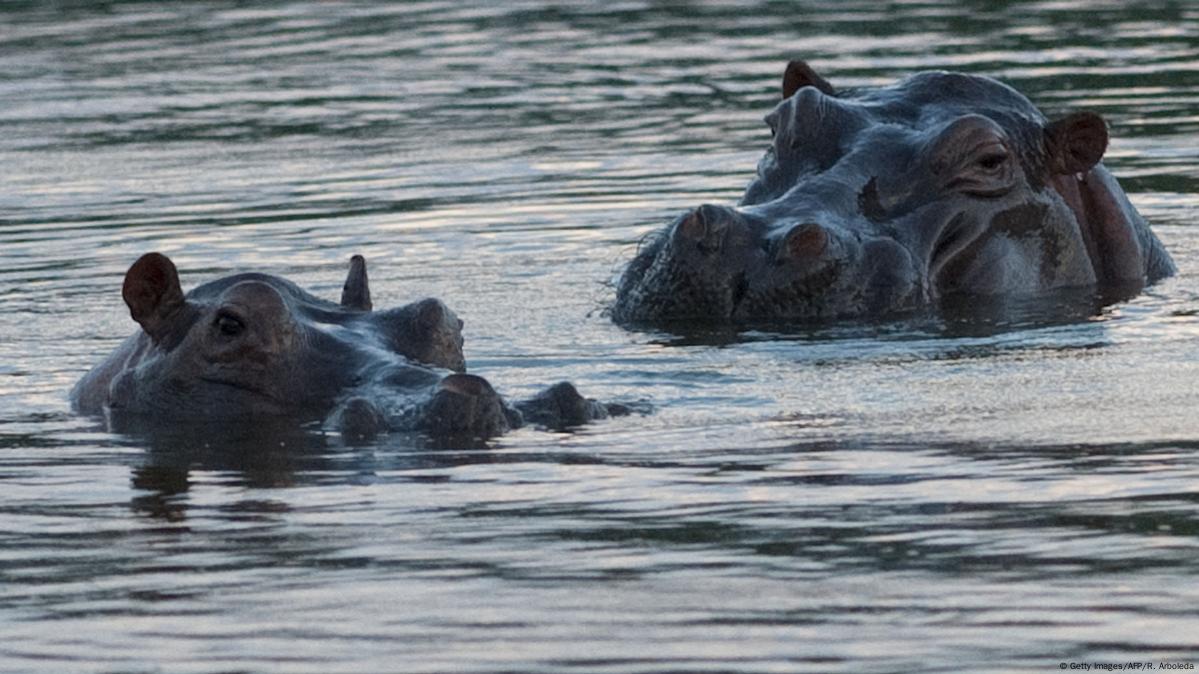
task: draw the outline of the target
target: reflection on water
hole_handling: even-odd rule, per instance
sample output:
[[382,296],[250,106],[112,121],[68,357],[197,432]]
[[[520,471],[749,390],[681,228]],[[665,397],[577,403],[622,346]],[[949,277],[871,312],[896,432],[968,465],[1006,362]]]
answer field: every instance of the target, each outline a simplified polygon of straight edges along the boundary
[[[1199,525],[1199,350],[1196,213],[1199,13],[1189,4],[1057,3],[623,3],[447,3],[6,3],[0,6],[0,499],[0,671],[227,671],[1047,671],[1064,662],[1184,661],[1196,653]],[[800,55],[840,87],[886,83],[919,68],[949,68],[1001,76],[1054,115],[1084,107],[1105,115],[1114,138],[1105,160],[1173,254],[1181,275],[1129,298],[1098,298],[1085,291],[1002,303],[970,299],[884,321],[622,331],[604,317],[614,276],[645,235],[698,204],[734,202],[770,137],[761,119],[776,100],[783,62]],[[322,296],[337,298],[349,254],[370,257],[375,301],[389,305],[437,295],[465,319],[468,364],[515,399],[566,378],[601,400],[649,400],[655,413],[608,420],[565,433],[525,428],[482,446],[435,445],[401,434],[356,444],[300,427],[111,432],[68,412],[66,390],[133,328],[119,294],[128,264],[150,249],[169,254],[185,272],[185,287],[248,268],[285,276]]]

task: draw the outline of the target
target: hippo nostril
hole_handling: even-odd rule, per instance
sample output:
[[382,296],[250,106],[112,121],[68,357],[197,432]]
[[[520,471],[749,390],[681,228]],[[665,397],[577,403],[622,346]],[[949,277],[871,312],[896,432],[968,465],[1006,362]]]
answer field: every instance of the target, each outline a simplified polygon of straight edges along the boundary
[[681,220],[677,226],[677,230],[681,236],[694,240],[702,240],[706,234],[707,229],[705,221],[698,210],[690,213]]
[[788,233],[779,246],[778,257],[780,261],[790,260],[799,262],[814,260],[823,254],[828,245],[828,232],[821,226],[814,223],[805,223],[795,227]]
[[719,207],[708,205],[703,205],[687,215],[677,224],[676,231],[680,237],[694,243],[701,252],[710,253],[719,250],[722,245],[725,231],[728,225],[728,217]]
[[443,378],[439,384],[440,389],[461,395],[475,397],[487,395],[494,392],[490,384],[484,379],[475,375],[463,374],[453,374]]

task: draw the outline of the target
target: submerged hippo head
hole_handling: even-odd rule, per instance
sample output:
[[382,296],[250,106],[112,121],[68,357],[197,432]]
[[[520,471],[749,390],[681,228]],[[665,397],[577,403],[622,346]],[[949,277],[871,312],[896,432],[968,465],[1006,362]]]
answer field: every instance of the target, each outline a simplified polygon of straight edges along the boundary
[[77,409],[87,414],[100,412],[158,420],[252,421],[268,417],[331,418],[364,433],[389,428],[492,435],[519,421],[486,381],[464,372],[462,322],[441,302],[431,298],[388,311],[372,311],[364,258],[354,255],[340,305],[316,298],[281,277],[255,273],[238,274],[207,283],[184,295],[174,264],[162,254],[150,253],[137,260],[125,277],[122,296],[141,329],[77,384],[71,396]]
[[958,73],[924,72],[887,87],[839,93],[803,62],[793,61],[784,74],[783,100],[766,118],[774,138],[737,207],[703,205],[648,239],[621,277],[612,314],[621,323],[679,320],[742,321],[863,316],[910,309],[953,294],[1024,295],[1059,287],[1102,286],[1138,287],[1173,272],[1171,259],[1100,161],[1109,138],[1100,116],[1082,111],[1050,123],[1022,94],[992,79]]
[[528,400],[509,406],[484,378],[464,373],[462,321],[439,300],[427,299],[386,311],[372,311],[365,260],[354,255],[339,304],[316,298],[285,279],[266,274],[242,273],[206,283],[184,295],[174,263],[164,256],[153,252],[140,258],[126,273],[122,294],[133,318],[142,328],[77,383],[70,396],[76,410],[86,414],[105,413],[116,426],[156,431],[160,425],[194,422],[229,424],[325,420],[323,424],[352,437],[369,437],[386,430],[421,431],[438,437],[487,438],[529,421],[549,427],[563,428],[635,409],[624,405],[606,405],[583,397],[570,383],[559,383]]

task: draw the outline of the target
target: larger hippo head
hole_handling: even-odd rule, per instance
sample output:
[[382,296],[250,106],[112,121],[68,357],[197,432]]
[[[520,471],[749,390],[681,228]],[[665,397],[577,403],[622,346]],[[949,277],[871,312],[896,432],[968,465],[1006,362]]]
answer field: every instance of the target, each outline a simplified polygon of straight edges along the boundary
[[161,254],[151,253],[140,258],[126,273],[122,294],[132,317],[142,328],[77,384],[71,396],[78,411],[160,421],[193,420],[222,423],[249,422],[282,417],[310,420],[328,419],[354,430],[374,432],[386,428],[492,435],[520,422],[485,380],[464,373],[462,322],[441,302],[431,298],[388,311],[372,311],[364,259],[354,255],[340,304],[316,298],[285,279],[262,273],[237,274],[198,286],[184,295],[174,263]]
[[922,306],[953,294],[1024,295],[1061,287],[1104,286],[1138,287],[1173,272],[1169,256],[1100,162],[1109,141],[1105,121],[1095,113],[1077,112],[1050,123],[1022,94],[990,78],[949,72],[923,72],[887,87],[838,92],[802,61],[792,61],[784,74],[782,102],[766,117],[774,138],[738,206],[701,205],[646,241],[620,279],[612,315],[618,322],[803,320],[880,314]]

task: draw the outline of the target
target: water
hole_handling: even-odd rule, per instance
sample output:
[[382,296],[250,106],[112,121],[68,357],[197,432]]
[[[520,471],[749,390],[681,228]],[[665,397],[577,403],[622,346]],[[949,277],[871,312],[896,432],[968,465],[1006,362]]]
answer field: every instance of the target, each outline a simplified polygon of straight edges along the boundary
[[[13,672],[1058,671],[1059,662],[1197,661],[1199,654],[1199,292],[1199,155],[1199,9],[1189,3],[1134,4],[895,2],[891,3],[316,3],[3,3],[0,14],[0,670]],[[886,323],[677,334],[617,329],[603,315],[613,277],[644,235],[692,205],[736,200],[769,137],[764,124],[786,59],[799,55],[840,86],[882,84],[920,68],[950,68],[1004,77],[1053,114],[1085,106],[1106,115],[1115,136],[1106,160],[1176,258],[1181,274],[1095,316],[1015,311],[995,317],[927,316]],[[335,439],[265,429],[255,437],[148,438],[116,435],[68,411],[68,387],[133,329],[118,292],[127,265],[150,249],[173,256],[186,288],[235,270],[271,271],[336,298],[350,254],[367,256],[377,307],[438,295],[467,320],[467,363],[514,398],[564,378],[603,400],[647,399],[657,411],[560,434],[524,428],[481,448],[430,449],[406,436],[348,448]]]

